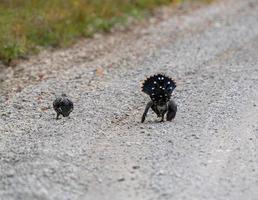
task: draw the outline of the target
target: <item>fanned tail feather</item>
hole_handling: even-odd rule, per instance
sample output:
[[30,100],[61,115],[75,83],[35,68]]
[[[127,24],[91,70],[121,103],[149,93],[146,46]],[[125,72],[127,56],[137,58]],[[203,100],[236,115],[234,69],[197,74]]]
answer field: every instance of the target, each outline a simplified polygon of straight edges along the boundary
[[145,80],[142,87],[142,91],[150,96],[153,101],[157,101],[160,99],[169,99],[173,91],[176,87],[176,85],[175,81],[168,77],[162,74],[157,74],[155,75],[150,77]]

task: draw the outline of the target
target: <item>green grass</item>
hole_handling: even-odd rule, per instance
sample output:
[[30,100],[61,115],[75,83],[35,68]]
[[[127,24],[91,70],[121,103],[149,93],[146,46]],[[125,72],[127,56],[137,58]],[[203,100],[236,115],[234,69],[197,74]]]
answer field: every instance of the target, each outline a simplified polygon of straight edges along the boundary
[[123,24],[125,23],[129,16],[137,17],[140,18],[153,9],[158,6],[182,1],[184,0],[0,0],[0,60],[7,64],[13,60],[38,51],[42,47],[65,47],[69,45],[79,38],[92,36],[95,32],[105,32],[109,31],[111,27],[118,23]]

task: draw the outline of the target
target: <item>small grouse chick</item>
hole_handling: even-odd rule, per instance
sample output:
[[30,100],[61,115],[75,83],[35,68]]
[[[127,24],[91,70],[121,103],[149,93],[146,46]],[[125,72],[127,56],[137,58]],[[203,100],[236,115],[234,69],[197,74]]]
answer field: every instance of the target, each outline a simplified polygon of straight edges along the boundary
[[57,114],[56,118],[57,120],[60,114],[64,117],[68,117],[69,115],[73,110],[73,102],[70,100],[68,98],[66,94],[62,94],[61,96],[55,99],[53,103],[53,107]]
[[173,91],[176,87],[176,83],[170,78],[162,74],[157,74],[146,79],[143,84],[142,89],[142,91],[150,96],[151,100],[151,101],[147,103],[146,107],[141,120],[142,124],[144,122],[149,109],[150,107],[157,115],[157,117],[161,117],[161,123],[162,121],[163,123],[165,114],[167,113],[166,117],[167,121],[170,121],[175,118],[177,110],[177,106],[173,100],[170,100]]

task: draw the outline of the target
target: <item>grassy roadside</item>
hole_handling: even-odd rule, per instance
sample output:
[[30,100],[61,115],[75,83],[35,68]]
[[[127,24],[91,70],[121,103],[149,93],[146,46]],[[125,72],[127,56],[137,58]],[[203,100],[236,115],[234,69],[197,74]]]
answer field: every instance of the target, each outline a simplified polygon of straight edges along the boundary
[[[179,3],[185,0],[1,0],[0,5],[0,60],[6,64],[10,63],[13,59],[20,58],[28,54],[38,52],[39,48],[44,47],[64,47],[69,45],[74,42],[77,38],[84,37],[89,37],[98,32],[106,32],[114,25],[118,23],[123,24],[125,23],[129,16],[140,18],[158,6],[173,3]],[[206,2],[212,0],[201,0]]]

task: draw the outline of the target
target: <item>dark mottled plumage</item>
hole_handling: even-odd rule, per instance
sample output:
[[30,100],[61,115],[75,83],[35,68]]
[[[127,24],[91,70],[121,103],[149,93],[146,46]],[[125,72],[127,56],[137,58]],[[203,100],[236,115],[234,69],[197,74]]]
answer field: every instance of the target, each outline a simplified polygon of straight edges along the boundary
[[164,121],[164,117],[167,112],[166,120],[170,121],[175,117],[177,110],[177,106],[173,100],[170,100],[173,91],[176,87],[176,83],[170,78],[162,74],[157,74],[146,79],[143,84],[142,89],[142,91],[150,96],[151,100],[146,106],[145,110],[143,114],[141,122],[143,123],[145,120],[147,113],[150,107],[157,115],[157,116],[162,118],[161,121]]
[[64,117],[68,117],[69,115],[73,110],[73,102],[70,100],[68,98],[66,94],[62,94],[60,97],[56,98],[56,99],[53,103],[53,107],[57,114],[56,118],[57,120],[60,114]]

